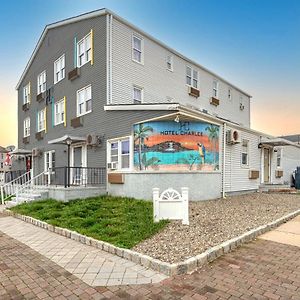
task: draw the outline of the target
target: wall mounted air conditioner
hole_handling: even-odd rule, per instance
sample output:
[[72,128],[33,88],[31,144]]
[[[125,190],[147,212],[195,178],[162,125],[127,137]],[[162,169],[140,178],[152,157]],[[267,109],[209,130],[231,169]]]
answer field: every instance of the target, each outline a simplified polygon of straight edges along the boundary
[[107,168],[111,170],[116,170],[118,167],[118,163],[116,162],[111,162],[107,164]]
[[231,129],[233,130],[228,130],[226,134],[226,138],[227,144],[236,144],[241,142],[241,136],[240,131],[236,130]]
[[37,148],[33,148],[32,151],[32,157],[36,157],[41,155],[41,150],[40,150]]
[[90,146],[95,146],[99,144],[99,137],[95,134],[88,134],[86,137],[86,144]]

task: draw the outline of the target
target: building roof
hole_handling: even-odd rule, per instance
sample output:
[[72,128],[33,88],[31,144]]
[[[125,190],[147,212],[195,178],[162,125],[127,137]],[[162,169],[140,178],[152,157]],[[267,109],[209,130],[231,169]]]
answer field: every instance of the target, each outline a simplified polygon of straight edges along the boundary
[[295,143],[300,144],[300,134],[294,134],[296,135],[292,135],[280,136],[283,138]]
[[113,12],[105,8],[86,13],[47,25],[46,25],[30,58],[17,84],[16,89],[19,89],[21,83],[24,78],[40,47],[46,35],[49,30],[55,28],[65,25],[81,21],[87,19],[109,14],[114,18],[130,27],[134,30],[142,34],[142,35],[155,42],[172,53],[180,57],[190,63],[209,73],[213,76],[228,84],[230,87],[234,88],[245,95],[251,98],[252,96],[220,76],[209,70],[198,63],[188,58],[182,54],[178,52],[139,28],[132,24],[127,21]]
[[8,151],[8,150],[1,146],[0,147],[0,153],[7,153]]

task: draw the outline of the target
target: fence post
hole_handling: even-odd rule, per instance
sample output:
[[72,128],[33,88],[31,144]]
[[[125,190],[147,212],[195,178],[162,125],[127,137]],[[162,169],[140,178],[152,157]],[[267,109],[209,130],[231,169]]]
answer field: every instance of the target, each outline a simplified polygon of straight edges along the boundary
[[154,222],[158,222],[159,220],[159,188],[154,188],[152,189],[153,193],[153,212]]
[[64,167],[64,187],[67,188],[67,167]]
[[182,223],[185,225],[189,225],[189,203],[188,196],[189,188],[185,187],[183,187],[181,188],[182,194],[182,202],[183,208],[182,210],[183,214],[183,218]]
[[3,186],[0,187],[1,189],[1,202],[3,206],[4,203],[4,195]]

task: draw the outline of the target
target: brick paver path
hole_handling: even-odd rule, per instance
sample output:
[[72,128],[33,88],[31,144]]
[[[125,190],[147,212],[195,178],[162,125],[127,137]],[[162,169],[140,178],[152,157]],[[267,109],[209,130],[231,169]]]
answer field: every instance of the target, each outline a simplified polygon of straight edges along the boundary
[[140,265],[98,249],[78,242],[25,222],[12,217],[2,217],[0,220],[0,231],[25,244],[51,260],[91,286],[100,286],[130,284],[137,284],[156,283],[168,277],[167,276],[146,268]]
[[90,287],[75,276],[49,259],[25,245],[0,232],[0,299],[110,299],[218,299],[283,299],[300,300],[300,247],[260,239],[245,245],[235,251],[220,258],[213,263],[189,275],[176,276],[155,284],[100,287]]

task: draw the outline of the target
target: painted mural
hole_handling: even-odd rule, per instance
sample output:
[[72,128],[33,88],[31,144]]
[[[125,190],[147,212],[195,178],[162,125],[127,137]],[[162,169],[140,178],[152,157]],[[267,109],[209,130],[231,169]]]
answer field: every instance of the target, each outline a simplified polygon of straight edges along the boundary
[[182,122],[168,121],[153,121],[134,125],[134,165],[136,170],[147,170],[151,171],[156,170],[164,171],[185,170],[196,171],[194,170],[213,171],[219,169],[219,126],[203,122],[186,121]]

